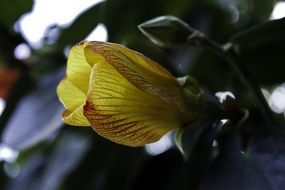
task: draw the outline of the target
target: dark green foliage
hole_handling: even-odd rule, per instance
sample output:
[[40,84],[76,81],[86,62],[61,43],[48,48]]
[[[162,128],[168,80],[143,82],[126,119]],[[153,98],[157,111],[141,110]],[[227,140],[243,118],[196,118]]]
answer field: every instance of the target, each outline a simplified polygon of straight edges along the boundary
[[33,1],[34,0],[24,0],[26,1],[20,0],[16,0],[12,1],[6,0],[1,0],[0,5],[0,23],[5,25],[9,28],[11,28],[19,18],[21,16],[25,13],[30,11],[32,9]]
[[236,48],[242,59],[250,71],[253,76],[262,84],[269,84],[280,83],[284,82],[284,76],[283,71],[285,70],[284,61],[284,57],[283,52],[285,48],[285,19],[275,20],[249,29],[244,31],[236,35],[230,40],[235,44]]

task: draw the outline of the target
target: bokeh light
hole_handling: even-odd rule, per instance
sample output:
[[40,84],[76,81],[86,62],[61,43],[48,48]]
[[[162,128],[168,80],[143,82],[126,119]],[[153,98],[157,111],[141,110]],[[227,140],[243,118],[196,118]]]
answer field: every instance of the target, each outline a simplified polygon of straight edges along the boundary
[[173,145],[172,139],[171,138],[171,134],[166,134],[168,135],[163,136],[160,140],[154,143],[149,144],[145,145],[145,149],[147,153],[153,156],[160,154],[166,151],[172,147]]
[[225,100],[227,96],[229,96],[233,98],[235,98],[234,94],[233,93],[229,91],[224,91],[226,92],[219,92],[215,93],[215,95],[219,100],[221,103]]
[[283,113],[285,110],[285,89],[284,85],[281,85],[274,89],[268,100],[268,102],[272,110],[277,113]]
[[277,19],[281,19],[279,18],[285,17],[285,2],[279,1],[281,2],[277,2],[274,6],[274,10],[273,8],[272,14],[270,18],[272,20]]
[[5,103],[4,99],[0,98],[0,117],[5,108]]
[[18,24],[23,35],[26,39],[32,46],[36,48],[40,47],[42,43],[42,39],[44,36],[48,27],[52,25],[67,26],[81,13],[83,12],[91,6],[102,1],[103,0],[80,0],[80,2],[76,0],[48,0],[50,1],[42,0],[35,0],[32,12],[26,14],[19,20]]
[[20,172],[20,168],[21,169],[19,164],[15,163],[11,163],[7,162],[5,163],[4,164],[4,170],[5,172],[9,177],[14,178],[18,176]]
[[11,163],[15,161],[18,156],[19,152],[18,154],[18,151],[15,150],[8,146],[4,144],[0,144],[0,161],[5,161]]
[[94,41],[101,41],[106,42],[108,39],[108,34],[106,26],[104,24],[100,23],[86,38],[85,40]]
[[31,49],[30,48],[27,44],[23,43],[20,44],[15,48],[14,53],[15,58],[20,60],[24,60],[30,57],[31,53]]

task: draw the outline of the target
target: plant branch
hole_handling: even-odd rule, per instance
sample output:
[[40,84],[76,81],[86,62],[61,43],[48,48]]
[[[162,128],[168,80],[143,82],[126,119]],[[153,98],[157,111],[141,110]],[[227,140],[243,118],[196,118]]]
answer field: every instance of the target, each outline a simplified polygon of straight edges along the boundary
[[207,47],[222,57],[223,57],[233,70],[238,74],[240,78],[251,92],[261,113],[268,124],[274,124],[272,113],[265,98],[264,97],[259,87],[252,78],[247,70],[242,63],[239,56],[238,56],[231,43],[228,43],[224,45],[223,46],[217,43],[206,37],[203,33],[199,31],[194,31],[187,39],[187,43],[191,45],[202,45]]

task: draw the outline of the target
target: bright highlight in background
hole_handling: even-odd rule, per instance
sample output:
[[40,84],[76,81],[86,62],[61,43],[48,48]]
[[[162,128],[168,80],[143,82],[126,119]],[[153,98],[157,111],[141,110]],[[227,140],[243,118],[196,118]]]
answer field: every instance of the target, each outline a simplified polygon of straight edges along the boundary
[[284,85],[277,87],[273,92],[269,98],[268,102],[272,110],[277,113],[281,113],[285,111],[285,85]]
[[[91,31],[91,32],[85,39],[85,40],[90,41],[99,41],[106,42],[108,39],[108,34],[106,26],[104,24],[100,23],[101,24],[98,24],[96,28],[95,27],[93,31]],[[64,54],[67,58],[70,51],[71,47],[67,46],[64,50]]]
[[3,111],[4,111],[5,106],[5,102],[1,97],[0,100],[0,117]]
[[277,19],[281,19],[279,18],[285,17],[285,2],[277,2],[274,7],[272,14],[270,18],[272,20]]
[[0,161],[4,161],[9,162],[11,163],[15,161],[18,156],[19,153],[11,148],[3,144],[0,144]]
[[70,24],[78,15],[93,5],[103,1],[101,0],[79,0],[81,1],[75,0],[35,0],[32,12],[25,15],[20,19],[18,23],[23,34],[27,41],[34,47],[40,47],[42,42],[41,41],[48,27],[55,24],[62,26],[66,26]]
[[228,97],[226,96],[229,96],[235,99],[235,97],[233,93],[229,91],[224,91],[226,92],[219,92],[215,93],[215,95],[219,100],[221,103]]
[[15,58],[19,59],[20,60],[24,60],[30,57],[31,53],[31,50],[27,44],[23,43],[21,44],[20,44],[15,48],[14,53]]
[[149,144],[145,145],[146,152],[151,155],[154,156],[162,153],[166,151],[172,147],[173,145],[173,143],[171,139],[170,134],[166,134],[168,135],[163,136],[160,140],[154,143]]
[[108,35],[106,26],[104,24],[100,23],[86,38],[85,40],[92,41],[102,41],[106,42],[108,39]]

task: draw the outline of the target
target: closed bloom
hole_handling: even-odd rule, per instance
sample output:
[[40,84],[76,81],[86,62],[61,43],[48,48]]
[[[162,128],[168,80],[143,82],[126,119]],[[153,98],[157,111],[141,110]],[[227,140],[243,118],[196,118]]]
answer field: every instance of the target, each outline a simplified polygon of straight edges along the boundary
[[76,126],[90,126],[100,135],[114,142],[130,146],[139,146],[157,141],[165,134],[171,130],[180,128],[197,120],[197,114],[189,109],[184,101],[182,93],[182,88],[174,77],[166,70],[158,64],[139,53],[117,44],[102,42],[89,42],[85,41],[78,44],[71,49],[68,59],[67,65],[66,78],[62,80],[58,86],[57,91],[60,100],[66,108],[62,116],[65,123]]

